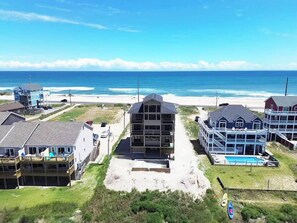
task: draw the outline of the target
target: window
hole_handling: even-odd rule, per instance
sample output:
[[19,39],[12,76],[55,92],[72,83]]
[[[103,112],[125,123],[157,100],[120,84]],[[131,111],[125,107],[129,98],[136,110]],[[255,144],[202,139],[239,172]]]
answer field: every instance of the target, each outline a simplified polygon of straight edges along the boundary
[[219,124],[219,128],[226,128],[227,127],[226,122],[227,121],[220,121]]
[[260,121],[257,120],[253,122],[253,129],[260,129],[261,125]]
[[156,112],[156,105],[150,105],[149,108],[149,112]]
[[5,149],[5,155],[9,157],[12,156],[14,156],[14,149]]
[[157,105],[157,112],[160,112],[160,105]]
[[154,114],[149,114],[149,120],[156,120],[156,115]]
[[238,119],[235,124],[235,127],[243,127],[244,125],[244,121],[242,119]]
[[83,138],[83,142],[85,142],[85,138]]
[[65,152],[65,151],[64,147],[60,147],[59,149],[58,147],[58,154],[61,154]]
[[36,147],[29,147],[29,154],[36,154]]
[[40,154],[46,150],[46,147],[39,147],[38,150],[39,154]]
[[145,112],[148,112],[148,105],[145,105]]

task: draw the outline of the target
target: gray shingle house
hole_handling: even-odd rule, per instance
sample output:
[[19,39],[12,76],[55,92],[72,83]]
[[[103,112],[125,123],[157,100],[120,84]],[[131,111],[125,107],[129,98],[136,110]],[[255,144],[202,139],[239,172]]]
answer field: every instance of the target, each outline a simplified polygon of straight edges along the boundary
[[0,188],[9,188],[21,185],[66,185],[75,179],[79,179],[87,163],[92,159],[98,155],[98,148],[93,145],[93,131],[92,127],[85,123],[73,122],[61,123],[63,122],[19,122],[11,125],[0,125]]
[[150,94],[143,99],[143,102],[136,103],[129,109],[130,119],[131,125],[130,150],[132,157],[134,156],[146,158],[154,158],[167,157],[171,154],[174,154],[175,126],[175,116],[177,113],[176,109],[173,103],[164,102],[162,96],[155,94]]
[[24,117],[12,112],[0,112],[0,125],[10,125],[17,122],[25,121],[25,118]]
[[201,144],[207,152],[216,154],[228,154],[251,155],[257,155],[265,151],[267,130],[263,128],[263,121],[253,113],[241,105],[228,105],[222,107],[215,111],[210,113],[207,120],[199,120],[200,131],[199,132],[199,140]]

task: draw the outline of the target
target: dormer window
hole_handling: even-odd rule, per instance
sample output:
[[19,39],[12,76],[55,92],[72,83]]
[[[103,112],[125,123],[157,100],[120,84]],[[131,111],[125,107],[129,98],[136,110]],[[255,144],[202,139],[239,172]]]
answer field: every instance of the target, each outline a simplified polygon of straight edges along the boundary
[[226,128],[227,126],[227,125],[226,121],[220,121],[219,124],[219,128]]
[[237,128],[242,127],[244,126],[244,121],[242,119],[238,119],[237,121],[236,119],[235,127],[239,127]]
[[259,120],[255,120],[253,123],[253,129],[260,129],[261,125],[260,121]]

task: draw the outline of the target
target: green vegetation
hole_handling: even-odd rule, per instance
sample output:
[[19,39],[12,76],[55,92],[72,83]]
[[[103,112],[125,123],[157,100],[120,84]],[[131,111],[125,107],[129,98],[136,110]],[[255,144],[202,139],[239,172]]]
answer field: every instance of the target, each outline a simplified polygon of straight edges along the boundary
[[14,101],[6,100],[0,100],[0,104],[7,104],[12,102]]
[[0,92],[0,96],[7,95],[12,95],[12,92],[2,91]]
[[68,121],[72,120],[84,122],[90,120],[97,124],[103,122],[114,123],[118,121],[120,117],[120,113],[121,109],[120,107],[104,106],[104,108],[100,105],[80,105],[69,111],[53,119],[53,121]]
[[47,114],[43,114],[38,117],[38,115],[37,118],[39,118],[41,120],[42,120],[48,117],[57,113],[61,112],[61,111],[71,107],[72,106],[68,105],[64,107],[53,112]]
[[264,118],[265,116],[264,112],[255,111],[251,110],[251,112],[252,112],[257,116],[260,118]]
[[187,133],[191,138],[196,139],[197,139],[199,130],[199,126],[198,125],[196,121],[195,123],[195,116],[199,115],[199,111],[196,106],[179,106],[179,112],[181,116],[182,122],[183,122],[186,129]]
[[65,103],[59,103],[55,104],[51,104],[50,106],[53,108],[57,108],[61,107],[65,105]]
[[292,155],[286,148],[280,145],[275,143],[271,143],[268,147],[269,151],[271,151],[280,162],[280,167],[276,168],[268,167],[270,168],[264,167],[224,166],[215,165],[211,165],[207,157],[204,158],[202,162],[200,167],[206,169],[206,175],[214,185],[215,189],[218,185],[216,187],[217,182],[216,178],[220,177],[226,187],[244,188],[251,189],[267,189],[269,179],[269,189],[276,189],[297,190],[296,179],[296,170],[297,156]]

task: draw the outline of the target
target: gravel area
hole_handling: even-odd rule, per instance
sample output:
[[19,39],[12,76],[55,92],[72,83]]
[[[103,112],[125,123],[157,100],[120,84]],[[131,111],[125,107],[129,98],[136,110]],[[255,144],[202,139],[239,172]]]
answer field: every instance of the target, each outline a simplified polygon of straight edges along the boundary
[[170,162],[171,173],[164,173],[140,171],[132,171],[134,161],[130,159],[122,158],[114,156],[111,161],[104,183],[107,188],[118,191],[130,191],[134,188],[140,191],[145,191],[146,189],[163,191],[170,190],[177,190],[189,193],[195,198],[202,198],[209,187],[210,189],[210,183],[202,171],[198,169],[198,157],[195,153],[184,128],[179,116],[177,114],[176,121],[175,160]]

